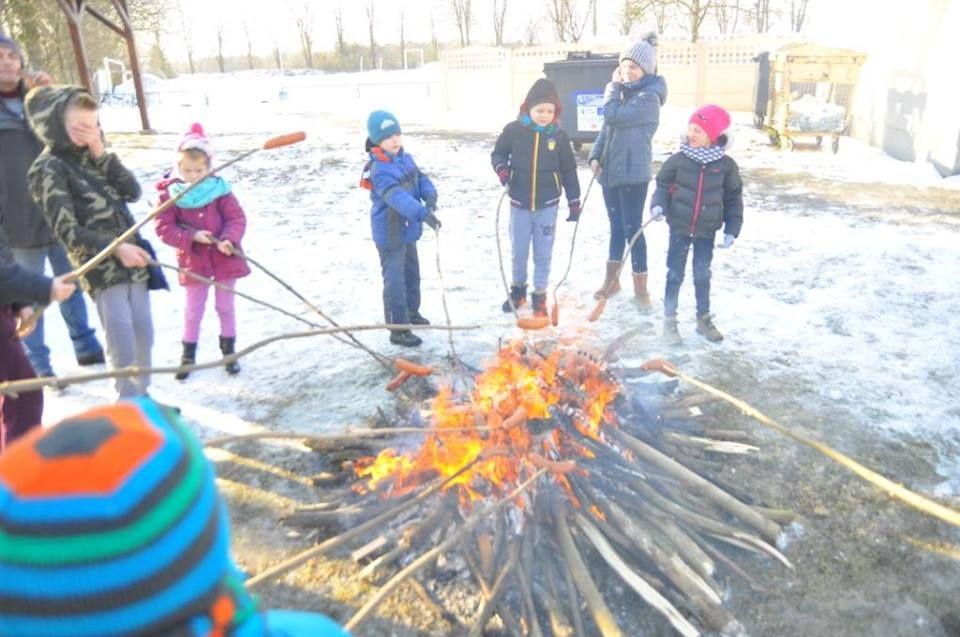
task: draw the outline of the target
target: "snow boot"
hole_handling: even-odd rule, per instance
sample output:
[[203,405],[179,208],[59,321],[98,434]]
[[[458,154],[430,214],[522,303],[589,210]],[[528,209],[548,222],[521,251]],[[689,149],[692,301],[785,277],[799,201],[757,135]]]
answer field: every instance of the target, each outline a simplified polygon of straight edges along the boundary
[[633,280],[635,299],[640,309],[641,313],[646,313],[652,310],[652,303],[647,288],[647,273],[633,273]]
[[668,316],[664,318],[663,329],[663,338],[666,344],[671,345],[678,345],[682,343],[682,339],[678,329],[677,317],[673,316]]
[[[196,361],[196,357],[197,343],[192,343],[184,341],[182,344],[183,350],[180,362],[181,365],[193,365]],[[190,373],[191,372],[184,371],[175,373],[174,379],[181,381],[187,379]]]
[[548,316],[546,298],[546,292],[535,292],[531,295],[534,317],[544,317]]
[[422,340],[411,331],[409,330],[391,330],[390,341],[393,344],[408,347],[415,347],[421,345]]
[[719,342],[723,340],[723,336],[715,326],[713,325],[710,314],[705,314],[698,318],[696,331],[705,337],[709,342]]
[[621,261],[606,261],[606,273],[603,285],[594,293],[594,297],[597,301],[602,298],[608,298],[618,293],[621,289],[618,272],[621,265]]
[[510,294],[508,300],[505,301],[502,306],[502,311],[505,313],[510,313],[526,304],[526,285],[519,286],[514,284],[510,289]]
[[[220,349],[224,356],[230,355],[235,352],[235,337],[228,337],[220,336]],[[230,375],[235,375],[239,373],[241,369],[237,361],[233,361],[225,365],[226,372]]]
[[104,351],[101,349],[91,353],[80,354],[75,357],[79,366],[90,366],[105,363],[105,358]]
[[418,312],[413,312],[408,314],[408,323],[412,325],[430,325],[430,321],[424,317]]

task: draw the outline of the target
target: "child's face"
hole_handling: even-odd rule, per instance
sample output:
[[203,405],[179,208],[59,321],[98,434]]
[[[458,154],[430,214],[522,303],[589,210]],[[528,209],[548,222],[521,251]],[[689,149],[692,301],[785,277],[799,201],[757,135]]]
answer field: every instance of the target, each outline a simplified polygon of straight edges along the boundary
[[383,139],[378,145],[385,151],[392,154],[396,154],[402,147],[402,139],[400,134],[397,134],[390,137]]
[[688,128],[687,137],[689,146],[696,148],[707,147],[711,145],[711,141],[707,133],[696,123],[689,123]]
[[633,82],[641,79],[644,75],[644,70],[632,60],[625,59],[620,62],[620,71],[622,82]]
[[530,109],[529,114],[533,122],[540,126],[546,126],[554,120],[556,112],[556,106],[552,103],[541,103],[534,106]]
[[86,147],[99,138],[100,134],[98,111],[74,106],[69,106],[64,113],[64,126],[71,143],[79,147]]
[[178,162],[178,166],[181,178],[188,184],[196,183],[206,177],[209,171],[209,161],[205,158],[193,158],[188,155],[183,154]]

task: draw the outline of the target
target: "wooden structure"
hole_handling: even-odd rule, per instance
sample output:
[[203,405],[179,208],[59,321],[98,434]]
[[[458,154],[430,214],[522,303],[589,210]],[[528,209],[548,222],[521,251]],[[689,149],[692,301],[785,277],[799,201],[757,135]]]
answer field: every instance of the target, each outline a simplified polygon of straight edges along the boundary
[[138,55],[136,49],[133,26],[128,0],[110,0],[119,20],[119,24],[90,5],[88,0],[57,0],[66,17],[81,83],[89,91],[93,93],[90,69],[82,33],[83,19],[88,14],[116,33],[126,41],[130,61],[130,65],[143,132],[153,132],[150,127]]
[[[839,146],[839,136],[847,132],[850,121],[854,94],[860,69],[866,58],[864,54],[850,50],[825,47],[810,43],[797,43],[787,45],[771,53],[769,59],[769,99],[767,103],[764,128],[773,143],[791,151],[794,146],[794,138],[801,136],[814,136],[819,147],[824,137],[831,137],[833,153],[837,153]],[[793,128],[791,122],[791,104],[804,95],[812,95],[829,103],[841,106],[846,110],[842,126],[832,130],[812,130]]]

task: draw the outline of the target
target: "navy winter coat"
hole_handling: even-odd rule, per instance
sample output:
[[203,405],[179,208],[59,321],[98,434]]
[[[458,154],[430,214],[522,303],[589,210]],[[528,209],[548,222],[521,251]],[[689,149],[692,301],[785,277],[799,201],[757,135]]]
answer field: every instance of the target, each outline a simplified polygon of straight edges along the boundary
[[712,238],[722,226],[724,233],[739,236],[743,220],[742,183],[737,163],[728,155],[704,165],[680,152],[676,152],[663,164],[656,178],[657,186],[652,198],[650,207],[662,206],[671,232],[703,238]]
[[589,161],[599,160],[603,170],[598,180],[601,185],[609,187],[643,184],[649,182],[652,176],[652,139],[659,125],[660,108],[666,102],[667,86],[662,76],[649,75],[633,83],[626,84],[610,82],[605,90],[604,123],[590,152]]
[[569,138],[566,132],[553,126],[547,131],[536,131],[516,120],[506,125],[495,144],[491,159],[494,170],[506,165],[510,170],[509,191],[511,202],[515,207],[533,211],[556,205],[560,199],[561,191],[565,189],[568,202],[579,201],[580,187],[576,169],[576,161]]
[[370,160],[367,165],[363,185],[371,189],[371,222],[373,239],[379,247],[391,249],[415,242],[421,237],[423,221],[430,209],[436,206],[437,191],[430,179],[420,171],[412,157],[402,149],[392,157],[377,146],[370,149]]

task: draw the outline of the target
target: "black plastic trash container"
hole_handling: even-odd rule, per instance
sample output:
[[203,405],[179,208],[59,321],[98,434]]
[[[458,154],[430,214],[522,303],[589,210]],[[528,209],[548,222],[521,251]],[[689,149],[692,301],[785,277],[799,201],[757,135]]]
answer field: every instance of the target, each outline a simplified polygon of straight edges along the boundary
[[762,129],[764,125],[767,112],[770,95],[770,51],[765,51],[758,54],[753,60],[758,63],[757,75],[754,88],[754,123],[757,128]]
[[604,90],[618,64],[618,54],[594,54],[588,52],[569,52],[566,60],[544,63],[544,72],[547,78],[554,82],[560,97],[562,106],[561,125],[571,138],[575,148],[579,150],[583,143],[592,143],[599,132],[603,122],[603,96]]

